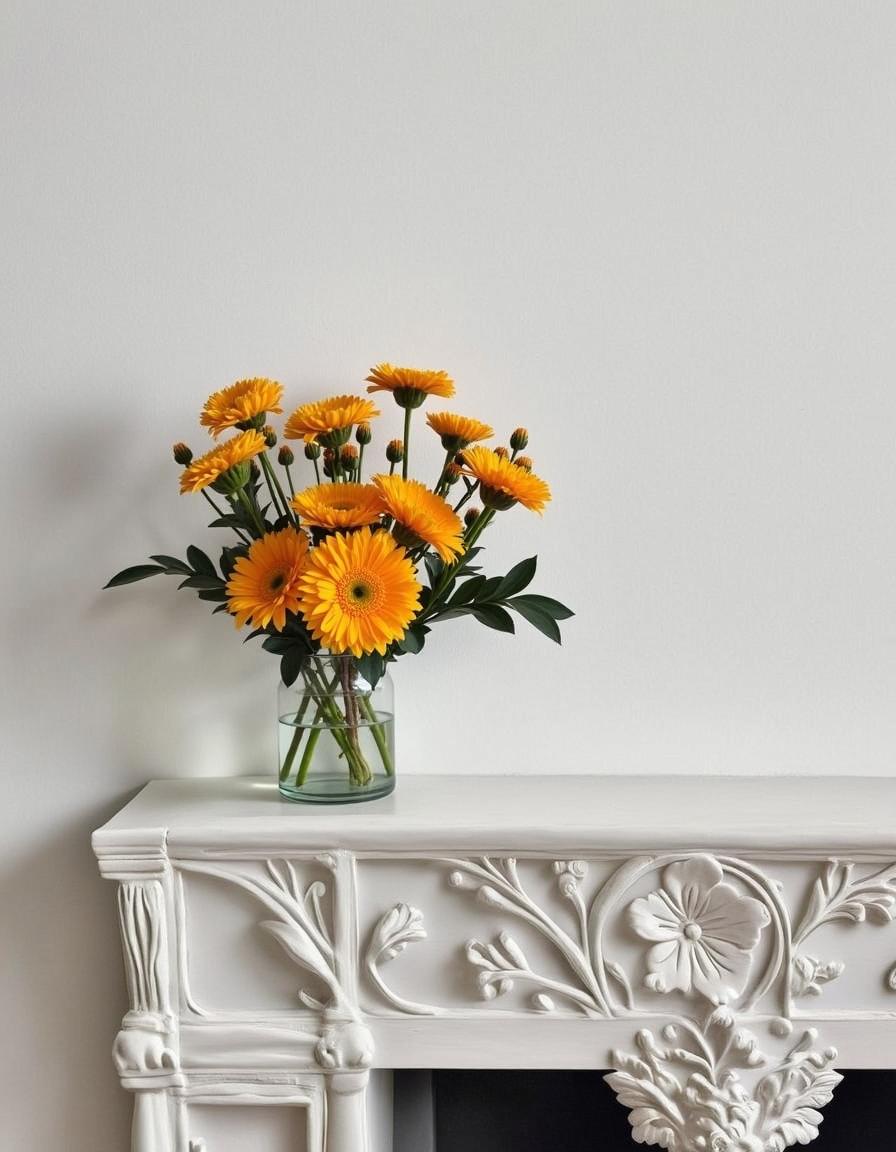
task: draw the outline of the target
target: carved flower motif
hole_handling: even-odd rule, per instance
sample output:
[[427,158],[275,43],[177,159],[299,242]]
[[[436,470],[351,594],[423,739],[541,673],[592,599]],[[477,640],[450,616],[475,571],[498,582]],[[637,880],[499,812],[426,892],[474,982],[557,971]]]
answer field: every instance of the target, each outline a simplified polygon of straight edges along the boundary
[[654,943],[647,956],[648,974],[644,982],[652,990],[663,993],[678,989],[686,993],[696,991],[714,1003],[720,1004],[740,996],[746,984],[752,957],[751,952],[758,942],[762,928],[769,922],[768,912],[760,901],[743,895],[724,881],[722,868],[712,857],[701,855],[669,866],[663,872],[663,888],[633,902],[628,909],[629,922],[640,937]]

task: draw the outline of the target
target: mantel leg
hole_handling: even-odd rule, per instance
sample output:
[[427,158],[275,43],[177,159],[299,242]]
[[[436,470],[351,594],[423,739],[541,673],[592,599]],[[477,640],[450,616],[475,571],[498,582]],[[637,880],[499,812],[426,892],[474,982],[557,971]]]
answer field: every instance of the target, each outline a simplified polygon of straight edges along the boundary
[[370,1072],[364,1071],[337,1071],[327,1077],[327,1105],[326,1152],[369,1152],[366,1095]]
[[170,1110],[169,1094],[165,1091],[140,1090],[135,1092],[132,1131],[132,1152],[175,1152]]

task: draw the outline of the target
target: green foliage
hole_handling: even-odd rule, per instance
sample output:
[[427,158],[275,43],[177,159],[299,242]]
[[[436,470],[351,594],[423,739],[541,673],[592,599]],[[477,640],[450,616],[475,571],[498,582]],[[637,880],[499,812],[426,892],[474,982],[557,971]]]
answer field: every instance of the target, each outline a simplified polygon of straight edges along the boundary
[[[464,564],[458,566],[458,573],[447,586],[441,598],[442,607],[437,607],[425,616],[430,623],[470,615],[486,626],[505,633],[513,633],[516,629],[510,612],[514,612],[556,643],[561,643],[561,635],[557,622],[571,617],[575,614],[563,604],[549,597],[522,592],[529,586],[536,572],[537,556],[518,562],[504,577],[487,578],[481,575],[470,575],[474,570]],[[403,642],[404,650],[409,651],[406,642],[407,636]]]

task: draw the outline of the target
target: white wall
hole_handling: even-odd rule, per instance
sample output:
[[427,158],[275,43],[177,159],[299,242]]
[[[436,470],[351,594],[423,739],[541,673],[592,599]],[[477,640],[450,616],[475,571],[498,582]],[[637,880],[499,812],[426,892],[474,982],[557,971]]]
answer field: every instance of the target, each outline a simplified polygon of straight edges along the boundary
[[126,1145],[126,1102],[115,1086],[107,1051],[122,1001],[111,890],[96,879],[87,834],[151,776],[269,771],[275,665],[170,581],[99,593],[108,575],[150,553],[209,539],[201,500],[178,497],[170,442],[203,443],[194,418],[206,393],[248,373],[281,377],[293,404],[356,386],[380,358],[447,368],[458,380],[457,410],[532,430],[532,455],[557,497],[542,520],[516,508],[494,530],[495,568],[538,550],[541,588],[577,608],[562,651],[528,630],[513,641],[466,623],[446,625],[421,658],[398,668],[400,769],[892,773],[896,733],[896,514],[894,262],[896,255],[896,7],[825,0],[650,3],[599,0],[309,3],[6,0],[0,11],[0,82],[4,173],[0,186],[5,555],[2,859],[4,1018],[9,1068],[2,1074],[4,1146],[111,1152]]

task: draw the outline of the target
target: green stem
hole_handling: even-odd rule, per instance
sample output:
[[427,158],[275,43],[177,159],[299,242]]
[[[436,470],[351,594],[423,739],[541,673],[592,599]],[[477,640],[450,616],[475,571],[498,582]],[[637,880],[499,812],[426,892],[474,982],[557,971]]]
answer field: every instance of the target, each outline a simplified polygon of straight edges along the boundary
[[376,715],[367,697],[361,697],[361,707],[366,717],[370,722],[371,730],[382,760],[386,773],[390,776],[394,775],[394,766],[390,757],[384,731],[384,726],[377,720]]
[[301,787],[305,784],[308,772],[314,752],[322,730],[320,727],[315,727],[310,733],[296,777],[295,783],[296,787]]
[[404,408],[404,452],[402,464],[402,477],[406,480],[408,476],[409,458],[409,441],[412,409],[409,407]]
[[237,489],[237,496],[243,506],[253,521],[260,536],[265,535],[265,528],[261,520],[259,513],[247,496],[244,487]]
[[311,697],[306,694],[303,698],[301,706],[296,713],[293,722],[296,729],[294,733],[280,772],[280,783],[284,782],[288,777],[296,755],[305,731],[300,725],[310,705]]
[[361,444],[359,448],[359,454],[356,478],[356,483],[362,483],[362,474],[365,445]]
[[295,488],[293,480],[291,474],[290,469],[288,465],[284,465],[285,470],[290,489],[291,494],[294,498],[295,492]]
[[[285,495],[266,453],[262,452],[259,457],[263,468],[274,505],[278,510],[278,515],[282,514],[291,524],[296,525],[296,521]],[[278,496],[281,503],[278,506]]]
[[[204,488],[201,493],[215,511],[219,517],[223,518],[226,514],[214,501]],[[250,538],[244,535],[239,528],[234,527],[234,531],[243,543],[250,544]]]
[[314,467],[317,485],[319,486],[321,483],[321,477],[317,458],[314,458],[312,462]]

